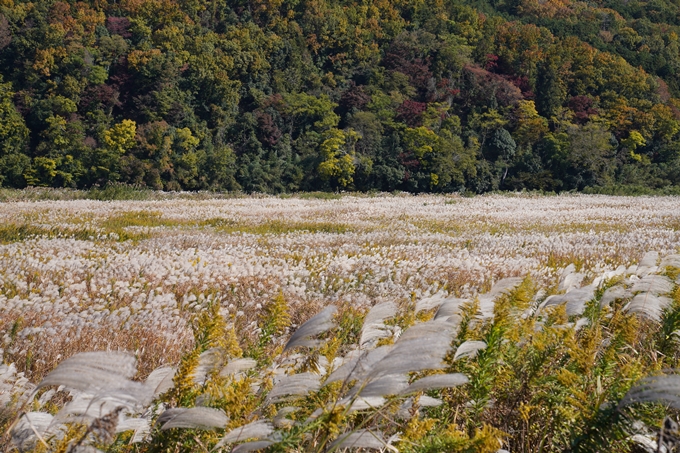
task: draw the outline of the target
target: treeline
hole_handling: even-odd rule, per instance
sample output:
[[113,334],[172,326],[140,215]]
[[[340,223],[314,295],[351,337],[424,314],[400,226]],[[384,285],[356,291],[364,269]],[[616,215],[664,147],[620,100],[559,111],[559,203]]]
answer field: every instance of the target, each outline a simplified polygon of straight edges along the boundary
[[9,187],[43,186],[89,188],[116,182],[167,190],[207,189],[276,192],[318,190],[447,191],[532,190],[554,191],[628,185],[659,189],[680,185],[680,14],[679,7],[668,0],[581,2],[566,0],[431,0],[137,0],[41,1],[0,0],[0,184]]

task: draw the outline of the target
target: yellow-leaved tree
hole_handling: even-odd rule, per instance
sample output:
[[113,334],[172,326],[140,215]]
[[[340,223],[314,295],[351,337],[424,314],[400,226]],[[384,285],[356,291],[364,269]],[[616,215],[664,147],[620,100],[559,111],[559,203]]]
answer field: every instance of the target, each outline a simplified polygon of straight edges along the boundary
[[353,178],[356,168],[354,163],[355,157],[354,145],[360,136],[356,131],[349,129],[344,131],[336,128],[332,128],[325,132],[323,141],[320,146],[320,153],[323,159],[318,168],[319,173],[324,180],[331,181],[343,188],[350,186],[353,182]]
[[534,144],[540,140],[543,136],[549,132],[548,123],[547,119],[540,116],[537,111],[533,100],[522,100],[518,102],[516,113],[517,123],[517,128],[515,132],[515,139],[518,144],[526,146]]
[[122,154],[134,147],[136,131],[137,126],[135,121],[126,119],[104,132],[104,141],[106,145],[110,150],[118,152]]

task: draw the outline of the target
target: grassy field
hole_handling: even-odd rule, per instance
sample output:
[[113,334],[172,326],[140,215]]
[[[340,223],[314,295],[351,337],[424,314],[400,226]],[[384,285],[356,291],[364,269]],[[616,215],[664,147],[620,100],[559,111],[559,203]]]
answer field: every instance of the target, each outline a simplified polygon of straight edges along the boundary
[[[99,450],[113,452],[266,451],[341,451],[345,448],[413,452],[650,451],[666,415],[675,416],[671,395],[680,401],[680,384],[666,370],[678,367],[680,323],[680,197],[547,196],[515,195],[477,197],[384,195],[209,198],[205,195],[114,201],[6,194],[0,209],[0,330],[4,366],[0,370],[0,413],[5,451],[80,452]],[[634,384],[647,375],[667,380],[663,391],[642,393]]]

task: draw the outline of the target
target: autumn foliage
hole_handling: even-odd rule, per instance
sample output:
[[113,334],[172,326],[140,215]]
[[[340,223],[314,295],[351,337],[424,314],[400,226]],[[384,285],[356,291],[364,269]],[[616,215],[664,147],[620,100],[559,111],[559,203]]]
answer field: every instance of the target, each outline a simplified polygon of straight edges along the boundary
[[[192,0],[54,1],[7,0],[0,3],[0,185],[11,187],[42,186],[86,188],[121,183],[166,190],[237,190],[272,193],[310,190],[451,191],[604,189],[624,186],[668,190],[680,184],[680,80],[680,23],[674,3],[616,2],[601,6],[569,1],[447,2],[320,0],[262,0],[197,2]],[[431,151],[423,153],[411,145],[416,134],[427,138]],[[641,138],[632,150],[626,140],[637,133]]]

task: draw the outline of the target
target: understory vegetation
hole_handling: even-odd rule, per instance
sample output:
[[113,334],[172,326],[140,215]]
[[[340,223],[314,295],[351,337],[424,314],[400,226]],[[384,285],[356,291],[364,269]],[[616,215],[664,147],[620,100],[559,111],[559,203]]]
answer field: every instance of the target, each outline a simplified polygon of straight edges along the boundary
[[[668,417],[680,409],[680,378],[674,371],[680,359],[680,255],[667,256],[658,267],[658,254],[650,253],[636,266],[603,275],[587,286],[577,287],[584,276],[567,267],[551,297],[530,278],[511,278],[498,281],[490,291],[472,299],[432,297],[401,304],[382,302],[366,312],[349,306],[328,306],[289,335],[291,320],[286,299],[281,293],[260,310],[257,335],[253,341],[239,342],[232,320],[221,315],[218,305],[206,304],[193,321],[194,346],[176,365],[156,368],[143,380],[136,382],[137,360],[132,354],[117,352],[81,353],[64,360],[36,386],[17,376],[14,364],[0,367],[5,405],[1,414],[7,450],[50,452],[340,451],[350,449],[414,452],[466,452],[657,451],[657,435],[668,423],[666,447],[675,448],[677,428]],[[633,385],[647,375],[652,377],[630,390]]]
[[0,186],[18,188],[37,186],[104,190],[111,183],[123,183],[156,190],[213,190],[276,193],[338,190],[481,193],[498,190],[589,191],[597,193],[677,193],[680,182],[680,22],[677,5],[670,0],[644,1],[500,0],[395,1],[313,0],[86,0],[3,0],[0,6]]

